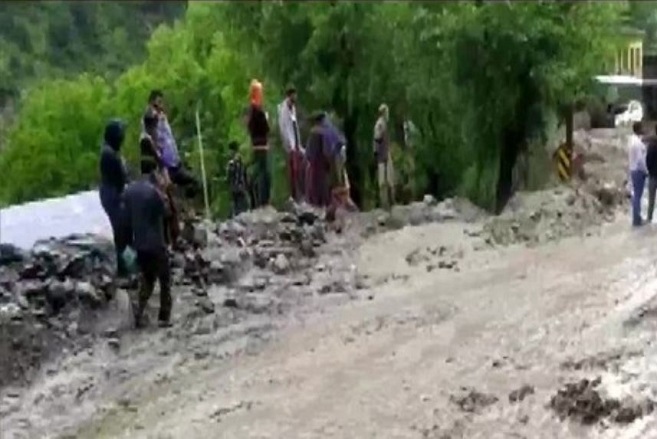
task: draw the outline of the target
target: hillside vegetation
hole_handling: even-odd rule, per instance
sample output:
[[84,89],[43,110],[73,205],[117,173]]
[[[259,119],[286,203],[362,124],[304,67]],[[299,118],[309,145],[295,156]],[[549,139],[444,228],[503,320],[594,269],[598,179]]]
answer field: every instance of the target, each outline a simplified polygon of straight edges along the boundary
[[145,54],[145,43],[153,30],[160,24],[181,16],[186,5],[186,1],[133,1],[129,2],[57,1],[10,1],[2,1],[0,16],[0,103],[18,95],[20,90],[34,81],[89,72],[101,75],[115,75],[130,65],[140,61]]
[[[171,25],[160,25],[148,40],[146,60],[131,65],[115,78],[102,73],[119,65],[108,56],[105,63],[74,78],[43,81],[22,95],[19,116],[8,134],[6,150],[0,157],[0,172],[6,182],[0,189],[2,203],[16,203],[93,187],[97,182],[97,157],[103,125],[109,117],[122,117],[130,123],[126,154],[134,164],[139,121],[150,88],[165,90],[172,122],[190,166],[196,167],[194,113],[199,107],[215,211],[223,212],[226,204],[222,180],[228,141],[234,139],[246,141],[240,118],[251,77],[263,80],[269,113],[273,116],[286,84],[296,84],[304,114],[316,109],[334,110],[349,141],[349,170],[356,201],[366,209],[374,204],[371,135],[378,105],[385,101],[390,107],[398,145],[402,145],[401,123],[411,119],[417,128],[412,149],[395,148],[402,180],[408,194],[430,191],[439,196],[459,193],[492,210],[499,210],[511,194],[513,169],[519,153],[544,136],[547,121],[568,104],[584,95],[614,48],[615,34],[629,12],[624,2],[455,2],[449,3],[353,2],[283,2],[190,3],[182,19]],[[277,154],[274,165],[275,201],[285,198],[281,158]],[[130,43],[131,37],[104,30],[103,37]],[[41,55],[58,57],[45,50]]]

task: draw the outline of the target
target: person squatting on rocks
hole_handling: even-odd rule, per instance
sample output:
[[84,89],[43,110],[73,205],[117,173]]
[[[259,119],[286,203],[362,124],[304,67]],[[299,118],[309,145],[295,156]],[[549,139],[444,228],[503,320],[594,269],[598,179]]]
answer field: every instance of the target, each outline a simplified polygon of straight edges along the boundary
[[389,208],[394,202],[394,172],[390,149],[390,140],[388,127],[389,115],[389,110],[386,104],[381,104],[378,111],[379,115],[374,128],[374,134],[373,149],[377,166],[377,180],[379,191],[380,202],[382,207]]
[[241,156],[239,152],[239,144],[233,140],[229,145],[232,156],[228,163],[226,172],[231,198],[231,215],[234,217],[248,210],[249,206],[248,185],[247,173]]
[[123,221],[121,207],[121,197],[127,182],[127,173],[124,161],[120,153],[125,134],[124,124],[119,120],[110,120],[106,126],[104,132],[104,143],[101,149],[99,168],[100,168],[101,181],[99,192],[101,204],[109,219],[112,230],[116,254],[117,266],[117,276],[122,277],[128,273],[122,255],[126,245],[123,230]]
[[629,168],[632,187],[632,222],[633,226],[638,226],[642,225],[641,208],[641,201],[643,194],[646,179],[648,172],[646,162],[646,147],[640,137],[642,132],[642,126],[640,121],[633,124],[633,133],[630,137],[629,144]]
[[140,138],[140,167],[142,175],[150,174],[153,164],[157,167],[153,172],[158,188],[166,198],[168,215],[165,219],[165,236],[167,244],[172,245],[176,243],[180,233],[180,228],[179,219],[172,192],[172,184],[167,169],[162,160],[162,152],[155,141],[158,122],[158,118],[157,114],[151,111],[147,111],[142,121],[142,125],[143,129]]
[[165,111],[164,102],[164,95],[162,91],[158,90],[154,90],[150,92],[147,112],[152,112],[158,117],[158,123],[155,132],[154,140],[161,153],[161,160],[169,175],[170,180],[176,185],[183,188],[187,197],[192,198],[196,196],[199,192],[200,187],[199,183],[192,173],[187,170],[181,161],[176,141],[171,128]]
[[317,112],[312,117],[312,125],[307,142],[306,153],[306,158],[308,162],[306,184],[307,194],[306,198],[308,203],[315,207],[326,207],[329,203],[328,173],[330,165],[328,160],[327,151],[327,143],[324,124],[325,114],[322,112]]
[[171,291],[171,277],[167,247],[165,239],[164,224],[167,208],[166,197],[157,189],[157,163],[147,161],[142,169],[143,174],[140,179],[130,184],[123,194],[124,210],[126,222],[127,243],[137,252],[137,263],[140,273],[140,284],[137,303],[135,307],[135,323],[137,327],[144,327],[143,314],[154,289],[156,280],[160,283],[160,306],[158,320],[160,328],[170,326],[170,320],[172,304]]
[[260,82],[254,79],[250,85],[250,104],[246,116],[246,122],[253,149],[253,157],[256,169],[256,201],[254,204],[257,208],[270,205],[271,185],[271,172],[269,166],[269,144],[268,140],[270,129],[267,115],[264,110],[263,86]]
[[284,100],[278,107],[278,119],[279,127],[282,143],[286,154],[287,176],[290,199],[300,203],[303,199],[303,165],[305,152],[301,145],[301,139],[296,110],[297,93],[295,87],[289,87],[286,91],[286,96]]

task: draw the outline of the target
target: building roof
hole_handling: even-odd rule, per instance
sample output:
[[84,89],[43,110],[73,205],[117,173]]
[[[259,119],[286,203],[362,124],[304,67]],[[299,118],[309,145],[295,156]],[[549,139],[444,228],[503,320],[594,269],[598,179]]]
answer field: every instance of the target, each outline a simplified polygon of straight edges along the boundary
[[653,86],[657,85],[657,79],[653,78],[638,78],[633,76],[623,75],[600,75],[595,77],[596,80],[602,84],[613,85],[640,86]]
[[43,200],[9,207],[0,210],[0,242],[12,244],[25,249],[31,248],[37,240],[52,238],[61,238],[73,234],[85,234],[90,233],[108,237],[112,236],[110,224],[102,208],[97,191],[88,191],[63,197]]

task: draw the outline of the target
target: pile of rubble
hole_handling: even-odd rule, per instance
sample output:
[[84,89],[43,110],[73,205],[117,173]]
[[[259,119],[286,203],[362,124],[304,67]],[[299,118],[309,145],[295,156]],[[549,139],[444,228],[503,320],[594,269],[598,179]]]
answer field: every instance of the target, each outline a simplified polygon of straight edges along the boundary
[[622,424],[628,424],[645,415],[652,413],[655,407],[654,401],[646,400],[639,402],[629,399],[621,400],[603,397],[597,389],[601,382],[600,377],[593,380],[583,379],[577,382],[568,383],[551,398],[550,405],[561,419],[570,419],[585,424],[593,424],[606,419]]
[[71,347],[70,339],[93,330],[96,313],[114,297],[116,289],[111,276],[114,265],[112,243],[90,236],[72,236],[65,239],[38,242],[30,252],[25,252],[8,245],[3,245],[0,251],[0,387],[9,382],[18,381],[31,377],[43,359]]
[[522,243],[531,245],[553,241],[566,237],[590,233],[591,227],[600,225],[614,219],[615,209],[609,208],[600,202],[597,197],[587,192],[579,191],[566,187],[562,187],[538,192],[516,194],[503,213],[496,217],[490,218],[484,226],[484,231],[487,235],[490,242],[499,245],[506,245]]
[[[72,236],[65,239],[39,242],[29,253],[7,245],[0,246],[0,388],[10,383],[28,382],[43,362],[67,350],[74,349],[94,339],[101,331],[98,324],[120,290],[113,278],[115,264],[112,243],[93,236]],[[207,298],[209,289],[220,286],[232,294],[224,300],[223,306],[237,308],[247,299],[236,291],[263,290],[270,284],[270,277],[293,278],[294,273],[311,269],[318,253],[318,248],[326,243],[326,227],[319,214],[311,209],[297,208],[290,212],[261,211],[244,214],[235,220],[217,224],[198,221],[184,225],[182,247],[172,257],[173,281],[179,290],[191,290],[199,299],[198,304],[208,312],[214,312],[214,304]],[[188,297],[181,293],[182,300]]]
[[452,221],[456,220],[471,223],[487,218],[488,214],[468,200],[463,198],[448,198],[439,202],[432,195],[425,195],[423,201],[411,203],[407,205],[394,205],[389,212],[378,210],[363,214],[365,228],[364,232],[366,236],[383,230],[398,229],[408,225],[415,226],[425,224]]
[[614,219],[615,213],[628,204],[629,194],[627,183],[627,141],[629,132],[615,129],[597,129],[588,131],[580,130],[574,134],[574,145],[579,165],[569,185],[528,193],[517,193],[501,215],[490,219],[484,227],[492,244],[506,245],[518,243],[537,244],[585,233],[593,227],[598,226]]

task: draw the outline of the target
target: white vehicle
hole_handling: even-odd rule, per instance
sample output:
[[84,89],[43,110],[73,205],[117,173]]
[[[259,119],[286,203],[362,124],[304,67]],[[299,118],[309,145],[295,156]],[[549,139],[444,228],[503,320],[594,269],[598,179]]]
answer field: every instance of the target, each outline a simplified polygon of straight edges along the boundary
[[619,113],[614,116],[615,127],[620,127],[629,126],[633,123],[642,121],[644,116],[644,111],[641,102],[634,100],[627,103],[627,108],[623,111]]

